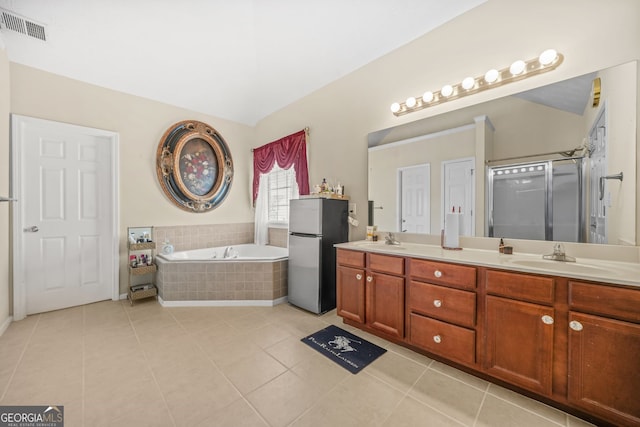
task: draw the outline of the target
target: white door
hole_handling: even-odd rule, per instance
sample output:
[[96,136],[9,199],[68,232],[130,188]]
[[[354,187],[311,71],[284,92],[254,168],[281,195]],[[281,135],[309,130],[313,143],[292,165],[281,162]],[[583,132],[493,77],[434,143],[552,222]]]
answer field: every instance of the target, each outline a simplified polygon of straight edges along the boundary
[[447,213],[452,212],[452,208],[461,213],[460,220],[460,235],[465,236],[473,236],[475,232],[474,208],[475,204],[475,183],[474,178],[475,158],[465,158],[442,162],[442,202],[441,225],[444,229],[444,219]]
[[14,285],[17,319],[30,314],[70,307],[117,297],[117,189],[116,167],[117,134],[105,131],[16,115],[12,117],[13,193],[18,200],[14,208]]
[[591,150],[589,167],[590,171],[589,212],[589,243],[607,243],[607,229],[606,225],[607,203],[610,199],[610,194],[607,188],[608,183],[605,181],[603,191],[601,193],[600,178],[607,175],[607,128],[605,107],[603,107],[589,135],[589,139]]
[[398,191],[400,198],[398,205],[398,229],[400,232],[419,233],[430,233],[430,164],[423,164],[414,166],[401,168],[398,170],[400,191]]

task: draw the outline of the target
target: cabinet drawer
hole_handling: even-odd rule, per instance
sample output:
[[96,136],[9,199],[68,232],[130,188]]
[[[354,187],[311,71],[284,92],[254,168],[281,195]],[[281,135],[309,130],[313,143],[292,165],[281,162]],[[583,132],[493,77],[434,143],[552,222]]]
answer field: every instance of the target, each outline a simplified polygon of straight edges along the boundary
[[410,316],[410,339],[411,343],[435,354],[441,355],[450,359],[470,364],[475,363],[475,331],[467,329],[440,321],[412,313]]
[[409,285],[409,295],[408,306],[411,311],[426,315],[467,327],[474,327],[476,319],[476,293],[414,281],[411,281]]
[[404,258],[400,257],[391,256],[369,253],[369,267],[371,270],[398,275],[404,275]]
[[554,279],[550,277],[521,274],[501,271],[487,270],[486,275],[486,287],[487,293],[518,299],[520,300],[552,305],[554,301]]
[[410,267],[411,277],[427,281],[431,283],[441,284],[458,288],[469,289],[476,289],[476,268],[472,267],[424,260],[410,259]]
[[569,281],[569,302],[571,310],[575,310],[610,316],[616,318],[630,321],[640,323],[640,290],[620,288],[604,285],[591,284],[573,281]]
[[364,267],[365,263],[365,253],[363,252],[353,251],[341,249],[337,249],[337,263],[341,265],[347,265],[357,267]]

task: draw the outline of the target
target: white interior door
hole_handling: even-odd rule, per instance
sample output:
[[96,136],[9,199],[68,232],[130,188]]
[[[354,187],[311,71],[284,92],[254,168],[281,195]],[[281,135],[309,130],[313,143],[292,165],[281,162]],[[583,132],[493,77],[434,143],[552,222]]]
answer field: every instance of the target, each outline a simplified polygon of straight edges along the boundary
[[117,215],[117,185],[116,172],[117,134],[110,132],[44,120],[14,115],[12,119],[13,178],[14,194],[18,199],[14,214],[14,291],[16,295],[15,308],[17,319],[29,314],[53,310],[114,298],[118,296]]
[[456,212],[460,211],[460,235],[465,236],[471,236],[475,235],[475,222],[474,218],[475,194],[475,185],[474,178],[475,158],[465,158],[442,162],[442,200],[441,227],[444,228],[444,218],[454,207]]
[[400,232],[419,233],[430,233],[430,164],[419,165],[401,168],[398,170],[400,191],[397,192],[400,196],[398,214],[398,229]]

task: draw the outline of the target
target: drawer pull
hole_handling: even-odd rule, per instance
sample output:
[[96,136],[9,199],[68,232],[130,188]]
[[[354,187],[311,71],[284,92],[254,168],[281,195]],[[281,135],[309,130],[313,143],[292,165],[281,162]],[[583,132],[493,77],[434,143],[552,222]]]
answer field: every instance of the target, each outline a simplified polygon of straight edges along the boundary
[[371,282],[373,281],[373,277],[371,276],[367,276],[367,282]]
[[442,340],[441,341],[441,336],[439,335],[435,335],[433,338],[433,340],[434,342],[440,344]]
[[570,328],[575,331],[580,331],[583,329],[583,325],[578,321],[576,321],[574,320],[569,323]]
[[442,301],[437,299],[433,301],[433,305],[438,308],[440,308],[442,305]]
[[543,317],[542,315],[542,320],[544,324],[550,325],[554,323],[554,318],[548,315],[544,315]]
[[360,274],[356,274],[356,278],[357,280],[361,280],[362,279],[362,275]]
[[442,276],[442,272],[439,270],[435,270],[434,272],[434,276],[437,278],[441,278]]

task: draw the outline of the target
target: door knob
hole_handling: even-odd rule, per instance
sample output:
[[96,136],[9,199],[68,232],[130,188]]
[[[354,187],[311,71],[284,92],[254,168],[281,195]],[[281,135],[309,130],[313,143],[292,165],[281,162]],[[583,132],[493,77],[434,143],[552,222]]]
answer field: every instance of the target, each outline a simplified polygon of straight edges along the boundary
[[36,226],[31,226],[23,229],[24,232],[34,232],[34,233],[39,231],[39,228]]

